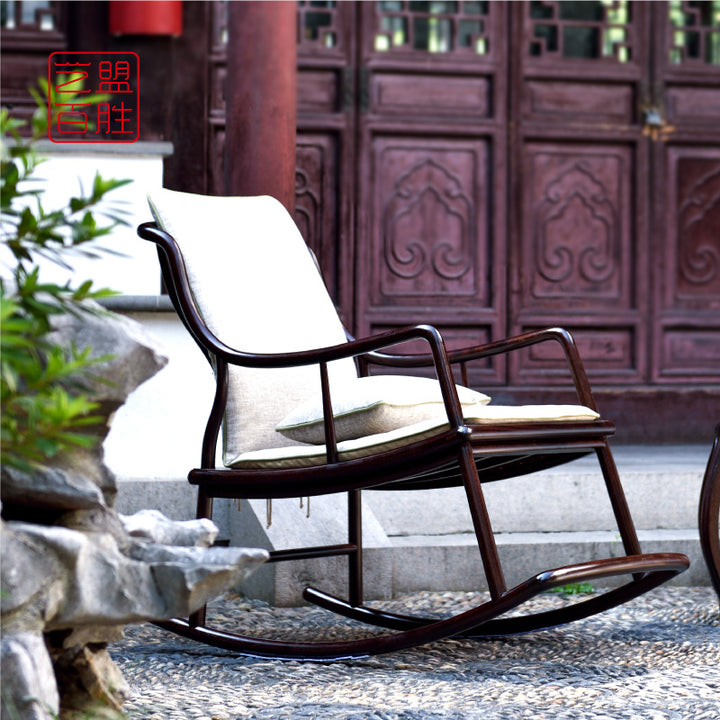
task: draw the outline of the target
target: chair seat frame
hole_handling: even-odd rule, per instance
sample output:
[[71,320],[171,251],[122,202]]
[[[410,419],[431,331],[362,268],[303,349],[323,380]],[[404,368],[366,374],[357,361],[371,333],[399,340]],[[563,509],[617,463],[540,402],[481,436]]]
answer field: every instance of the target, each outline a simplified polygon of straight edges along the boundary
[[[186,620],[178,619],[157,623],[164,628],[205,643],[254,656],[311,660],[349,658],[394,651],[456,635],[479,638],[526,632],[579,619],[621,604],[657,586],[689,567],[686,556],[673,553],[642,554],[608,441],[615,428],[608,420],[477,425],[464,422],[452,369],[459,368],[462,383],[467,385],[467,363],[546,342],[560,343],[580,405],[596,410],[596,405],[576,346],[570,333],[561,328],[550,328],[460,350],[448,351],[438,330],[425,324],[392,331],[330,347],[280,354],[253,354],[227,346],[208,329],[194,301],[181,252],[174,239],[151,222],[138,227],[139,236],[156,244],[164,281],[178,315],[212,365],[216,376],[216,392],[203,439],[200,467],[189,471],[188,480],[198,488],[197,517],[212,517],[213,498],[283,498],[345,492],[348,498],[348,543],[271,552],[270,562],[344,555],[348,560],[348,600],[343,600],[309,587],[304,592],[305,599],[338,614],[392,631],[369,638],[331,642],[276,641],[223,631],[207,626],[205,607]],[[442,619],[384,613],[363,605],[361,490],[370,488],[384,490],[434,488],[463,485],[491,598],[469,611]],[[507,587],[481,485],[555,466],[593,452],[597,455],[626,556],[589,561],[542,572],[512,588]],[[254,470],[216,467],[216,449],[228,395],[228,369],[231,364],[265,369],[317,364],[323,401],[326,462],[316,467]],[[448,422],[436,434],[403,447],[352,460],[339,460],[327,363],[353,356],[364,375],[372,365],[397,368],[433,367],[441,388]],[[499,618],[542,592],[564,585],[627,575],[625,584],[558,610]],[[427,345],[428,353],[421,355],[390,354],[387,350],[417,339]]]

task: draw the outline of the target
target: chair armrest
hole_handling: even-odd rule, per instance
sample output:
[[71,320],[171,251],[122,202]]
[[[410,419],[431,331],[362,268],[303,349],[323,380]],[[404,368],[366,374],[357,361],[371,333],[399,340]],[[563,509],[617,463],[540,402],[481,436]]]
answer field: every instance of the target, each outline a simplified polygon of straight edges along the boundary
[[329,400],[329,384],[327,376],[327,363],[349,357],[361,356],[413,340],[422,340],[428,343],[430,350],[427,366],[433,366],[440,385],[449,421],[456,426],[462,425],[462,412],[449,359],[444,342],[438,330],[430,325],[418,325],[410,327],[392,330],[359,340],[355,339],[338,345],[297,352],[270,354],[252,354],[239,352],[224,345],[218,349],[217,356],[226,363],[265,368],[275,368],[306,365],[321,365],[321,386],[324,400]]
[[362,355],[417,339],[423,340],[430,345],[429,365],[433,366],[439,383],[449,424],[460,431],[464,426],[463,415],[451,367],[443,339],[436,328],[425,324],[412,327],[393,330],[359,340],[354,340],[338,345],[304,351],[279,354],[255,354],[241,353],[223,345],[217,352],[219,371],[229,364],[268,368],[275,368],[305,365],[319,365],[325,436],[325,443],[328,463],[338,462],[338,450],[327,363],[340,359]]
[[[592,409],[597,410],[585,369],[573,337],[569,331],[560,327],[552,327],[526,333],[492,342],[460,349],[447,351],[447,356],[451,364],[462,363],[515,351],[536,344],[549,341],[558,342],[561,346],[570,370],[573,381],[580,403]],[[432,357],[423,354],[403,355],[394,355],[374,351],[360,357],[364,362],[375,365],[407,368],[414,367],[428,367],[432,362]]]

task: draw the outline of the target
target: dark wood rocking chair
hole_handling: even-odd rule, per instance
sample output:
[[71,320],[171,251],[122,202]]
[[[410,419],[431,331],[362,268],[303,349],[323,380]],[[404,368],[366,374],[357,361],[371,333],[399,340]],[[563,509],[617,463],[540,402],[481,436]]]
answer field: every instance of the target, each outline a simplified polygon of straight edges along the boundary
[[[342,615],[383,628],[376,636],[348,640],[305,642],[250,637],[207,627],[205,611],[161,624],[171,631],[212,645],[255,656],[303,659],[349,658],[399,650],[449,636],[486,637],[532,631],[587,617],[639,596],[688,568],[689,560],[681,554],[642,554],[608,443],[615,426],[599,416],[576,346],[569,333],[556,327],[461,350],[447,351],[439,332],[431,326],[411,327],[357,340],[347,337],[312,257],[288,212],[273,198],[206,197],[160,189],[149,198],[155,222],[139,226],[139,236],[156,244],[164,280],[179,317],[213,366],[217,389],[203,440],[200,467],[189,471],[189,482],[198,487],[198,517],[211,517],[213,498],[285,498],[345,492],[348,498],[348,543],[272,552],[270,562],[339,555],[348,556],[348,600],[307,587],[305,599]],[[363,604],[360,490],[367,489],[401,490],[446,487],[464,485],[491,599],[467,611],[442,619],[383,612]],[[626,555],[546,570],[508,590],[483,496],[482,484],[553,467],[593,452],[599,460]],[[579,401],[578,406],[495,407],[486,396],[455,384],[452,366],[458,366],[467,387],[466,363],[544,342],[559,343],[567,359]],[[535,613],[519,614],[514,610],[541,592],[571,583],[582,583],[615,576],[625,576],[617,586],[571,605]],[[367,376],[369,365],[398,368],[434,367],[435,379],[393,375]],[[422,341],[429,348],[425,355],[392,355],[387,349],[409,341]],[[373,392],[410,392],[417,400],[376,398]],[[223,429],[224,467],[216,467],[216,446]]]
[[700,543],[711,581],[720,601],[720,522],[719,518],[720,506],[720,423],[716,426],[713,446],[707,463],[702,486],[698,514]]

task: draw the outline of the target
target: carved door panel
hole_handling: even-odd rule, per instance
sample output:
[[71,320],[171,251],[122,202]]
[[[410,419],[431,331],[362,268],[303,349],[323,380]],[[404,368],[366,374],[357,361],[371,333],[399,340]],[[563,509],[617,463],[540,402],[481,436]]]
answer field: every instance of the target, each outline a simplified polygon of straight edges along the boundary
[[[649,292],[648,261],[648,147],[639,115],[639,101],[646,83],[650,3],[619,2],[532,2],[517,4],[513,9],[517,28],[515,55],[519,60],[513,95],[517,124],[512,197],[518,212],[509,214],[512,228],[511,332],[517,332],[560,323],[574,331],[583,357],[596,382],[643,383],[647,378]],[[541,346],[512,358],[511,382],[518,385],[559,382],[564,376],[562,359],[555,349]]]
[[318,257],[330,292],[346,325],[352,328],[352,312],[354,272],[354,190],[355,126],[356,108],[354,70],[357,43],[356,38],[357,12],[356,3],[309,0],[301,0],[298,4],[298,108],[296,176],[295,219],[303,235]]
[[655,216],[653,239],[660,249],[655,280],[655,299],[652,380],[659,383],[717,383],[720,379],[720,2],[686,2],[670,2],[668,10],[659,21],[655,59],[657,73],[652,102],[645,112],[654,114],[648,130],[656,140],[653,144]]
[[[720,378],[720,96],[720,2],[641,3],[615,0],[604,2],[527,2],[513,7],[515,28],[513,56],[519,58],[517,74],[512,78],[512,113],[517,120],[511,196],[521,212],[508,214],[511,226],[511,332],[559,322],[573,329],[594,383],[637,385],[713,382]],[[562,361],[557,353],[541,350],[518,355],[509,371],[511,385],[551,383],[560,377]]]
[[[360,335],[420,322],[431,322],[441,329],[449,347],[485,341],[505,334],[505,193],[496,189],[505,187],[506,121],[506,4],[490,2],[361,2],[362,22],[359,69],[360,111],[358,118],[358,199],[355,298],[356,330]],[[483,363],[472,369],[473,380],[481,384],[504,381],[504,366]]]

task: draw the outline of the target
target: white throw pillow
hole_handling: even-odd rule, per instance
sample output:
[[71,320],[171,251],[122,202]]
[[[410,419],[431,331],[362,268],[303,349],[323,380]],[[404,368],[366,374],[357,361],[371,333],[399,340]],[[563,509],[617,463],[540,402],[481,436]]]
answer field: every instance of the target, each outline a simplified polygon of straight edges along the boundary
[[[446,419],[447,415],[443,401],[440,386],[437,380],[413,376],[380,375],[358,378],[331,389],[331,396],[337,442],[386,432],[431,419]],[[322,396],[318,393],[294,409],[276,426],[276,430],[284,436],[303,443],[320,444],[325,443]],[[457,385],[457,389],[464,416],[473,417],[480,407],[491,401],[485,394]]]

